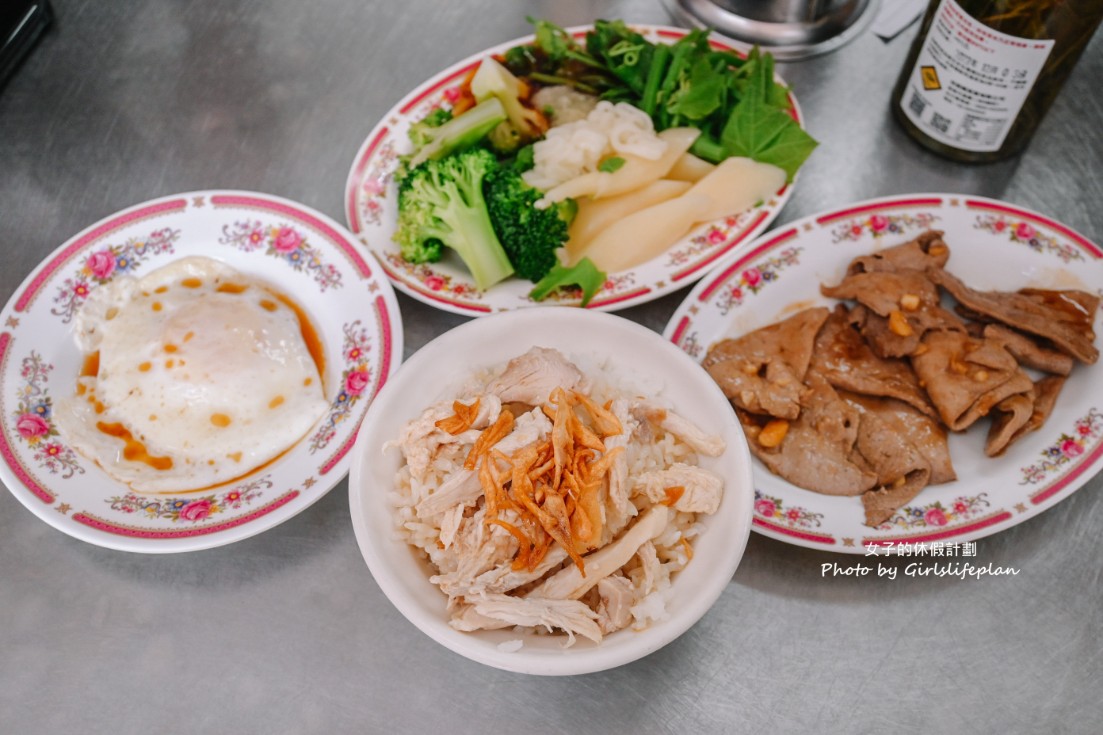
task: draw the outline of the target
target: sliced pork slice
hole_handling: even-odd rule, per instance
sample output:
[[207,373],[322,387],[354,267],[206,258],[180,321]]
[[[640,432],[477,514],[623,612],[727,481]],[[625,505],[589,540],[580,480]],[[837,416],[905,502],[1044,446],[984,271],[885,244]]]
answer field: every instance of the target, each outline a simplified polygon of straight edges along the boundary
[[985,446],[986,456],[993,457],[1001,455],[1011,443],[1022,435],[1021,431],[1029,422],[1033,414],[1035,396],[1033,390],[1029,392],[1010,396],[1001,401],[994,407],[992,419]]
[[892,431],[904,437],[926,460],[931,470],[929,484],[933,485],[948,482],[956,479],[948,444],[946,431],[938,420],[915,410],[912,406],[891,398],[881,398],[842,392],[841,396],[849,403],[868,413],[875,415]]
[[790,422],[785,436],[777,446],[763,446],[762,430],[767,419],[736,410],[746,432],[751,450],[772,472],[800,487],[825,494],[847,496],[859,495],[875,485],[877,479],[874,473],[850,461],[857,435],[859,415],[858,410],[844,402],[826,380],[813,371],[807,375],[809,388],[799,418]]
[[1076,290],[1023,289],[1017,292],[979,291],[970,288],[954,276],[943,269],[934,268],[927,271],[931,280],[944,288],[969,311],[985,316],[1022,331],[1048,339],[1059,349],[1085,363],[1092,364],[1098,360],[1099,352],[1093,343],[1095,336],[1093,327],[1100,300],[1099,296]]
[[910,363],[900,359],[879,357],[851,324],[848,310],[840,303],[825,323],[816,339],[811,367],[826,378],[833,387],[871,396],[879,396],[896,398],[931,416],[937,414],[920,385]]
[[987,415],[997,403],[1014,394],[1029,392],[1033,384],[1001,342],[987,339],[977,339],[961,332],[933,331],[924,336],[923,344],[926,349],[912,356],[913,367],[944,422],[953,431],[963,430],[980,418]]
[[860,328],[878,355],[888,358],[910,355],[926,332],[935,329],[965,330],[961,320],[941,306],[939,292],[923,271],[913,270],[879,271],[849,275],[837,286],[821,286],[821,293],[829,297],[854,300],[868,309],[869,314],[861,317],[865,323]]
[[998,324],[992,323],[983,326],[983,335],[990,338],[1002,340],[1011,354],[1024,366],[1052,374],[1068,376],[1074,364],[1073,358],[1067,354],[1046,347],[1026,335]]
[[874,354],[885,359],[890,359],[909,356],[917,350],[921,342],[921,334],[914,329],[904,330],[903,334],[898,334],[889,327],[888,319],[875,313],[860,304],[851,309],[849,319],[851,325],[857,328],[872,350]]
[[1029,405],[1019,396],[1009,397],[996,406],[998,412],[993,418],[986,444],[986,455],[995,457],[1003,453],[1012,444],[1027,434],[1041,428],[1051,414],[1058,396],[1066,380],[1065,376],[1047,376],[1034,383]]
[[926,459],[904,434],[894,431],[891,425],[872,412],[863,410],[860,416],[855,451],[877,476],[877,487],[862,495],[866,525],[876,527],[890,518],[897,510],[915,497],[929,482],[931,473],[930,466]]
[[887,317],[894,311],[908,314],[917,311],[920,305],[939,305],[939,294],[937,288],[927,277],[923,270],[864,272],[846,276],[837,286],[821,285],[821,294],[831,298],[856,300],[881,316]]
[[1034,383],[1035,402],[1031,418],[1023,429],[1023,433],[1040,429],[1048,419],[1052,412],[1057,399],[1066,381],[1065,376],[1047,376]]
[[803,380],[810,361],[815,336],[830,312],[824,306],[804,310],[780,322],[756,330],[736,339],[723,340],[710,349],[702,364],[735,406],[749,412],[793,420],[799,415]]
[[929,230],[908,242],[863,256],[858,257],[851,261],[847,270],[848,275],[866,272],[913,270],[923,271],[930,267],[943,267],[950,257],[950,249],[943,240],[941,231]]

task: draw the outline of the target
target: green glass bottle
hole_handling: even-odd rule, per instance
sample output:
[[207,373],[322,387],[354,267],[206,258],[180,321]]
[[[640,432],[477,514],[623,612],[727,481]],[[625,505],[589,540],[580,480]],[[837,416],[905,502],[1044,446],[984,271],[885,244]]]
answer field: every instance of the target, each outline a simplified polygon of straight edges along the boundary
[[1103,18],[1103,0],[931,0],[890,102],[897,120],[919,143],[950,159],[968,162],[992,162],[1017,154],[1025,147]]

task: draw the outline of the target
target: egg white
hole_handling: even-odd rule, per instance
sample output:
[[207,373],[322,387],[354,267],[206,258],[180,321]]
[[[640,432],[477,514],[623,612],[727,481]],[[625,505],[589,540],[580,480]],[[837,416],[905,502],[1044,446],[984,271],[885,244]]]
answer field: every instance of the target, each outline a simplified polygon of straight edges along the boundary
[[[77,450],[96,461],[109,474],[140,492],[176,492],[200,489],[239,478],[279,456],[304,436],[327,410],[321,376],[304,338],[298,315],[266,285],[214,259],[188,256],[139,278],[121,277],[93,292],[75,320],[77,344],[85,354],[99,353],[98,373],[78,378],[77,394],[60,401],[56,415],[60,430]],[[130,459],[122,429],[133,437]]]

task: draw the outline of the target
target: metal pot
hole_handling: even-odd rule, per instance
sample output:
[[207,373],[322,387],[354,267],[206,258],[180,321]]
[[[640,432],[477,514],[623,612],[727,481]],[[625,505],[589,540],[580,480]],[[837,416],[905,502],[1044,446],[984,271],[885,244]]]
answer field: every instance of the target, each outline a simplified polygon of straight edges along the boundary
[[841,46],[861,32],[873,17],[878,0],[664,0],[669,10],[682,20],[696,26],[710,28],[737,41],[759,45],[770,50],[779,59],[796,59],[826,52]]

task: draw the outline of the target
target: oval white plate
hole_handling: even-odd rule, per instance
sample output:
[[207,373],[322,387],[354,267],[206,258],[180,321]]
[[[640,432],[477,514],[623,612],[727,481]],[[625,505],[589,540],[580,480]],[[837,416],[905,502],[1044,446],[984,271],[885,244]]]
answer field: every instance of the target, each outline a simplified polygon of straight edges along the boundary
[[[435,264],[414,265],[401,258],[399,246],[391,240],[397,221],[396,196],[393,177],[398,155],[411,150],[406,130],[436,107],[450,107],[465,77],[486,57],[534,40],[532,35],[495,46],[464,59],[426,81],[395,105],[367,136],[356,155],[346,183],[346,218],[351,229],[377,258],[396,287],[416,299],[446,311],[475,316],[536,305],[528,296],[534,284],[514,277],[480,293],[463,264],[448,257]],[[649,301],[692,283],[728,251],[765,230],[791,196],[792,185],[787,185],[763,205],[696,229],[661,256],[628,271],[610,273],[604,287],[587,307],[610,312]],[[631,24],[633,28],[653,42],[674,42],[689,32],[680,28]],[[540,303],[578,306],[580,293],[559,291]],[[793,116],[804,125],[795,96],[789,94]],[[713,35],[711,42],[720,49],[740,50]],[[568,29],[577,37],[583,37],[589,26]]]
[[[1077,288],[1099,294],[1103,288],[1103,250],[1082,235],[1037,213],[994,200],[951,194],[921,194],[872,200],[802,219],[764,236],[729,257],[693,289],[670,320],[663,335],[700,361],[712,344],[768,324],[807,306],[835,303],[819,295],[820,283],[838,283],[852,257],[908,241],[927,228],[942,230],[952,253],[947,268],[972,288],[1010,290],[1024,287]],[[771,473],[755,459],[756,500],[754,530],[774,538],[806,547],[865,554],[867,545],[956,544],[993,534],[1036,515],[1073,493],[1103,466],[1103,365],[1076,365],[1046,425],[1012,445],[1001,458],[984,456],[985,427],[950,436],[950,450],[959,480],[925,489],[910,503],[877,529],[867,527],[859,498],[830,497],[796,487]],[[1103,317],[1097,315],[1095,333],[1103,333]]]
[[[419,629],[456,653],[495,667],[524,673],[557,675],[586,673],[614,667],[641,657],[672,641],[701,617],[726,588],[742,556],[750,530],[752,494],[750,455],[743,434],[719,389],[702,369],[654,332],[616,316],[573,309],[535,308],[468,322],[431,341],[405,363],[369,409],[355,447],[349,485],[351,514],[357,541],[374,578],[393,604]],[[728,449],[718,458],[701,457],[701,464],[727,479],[719,512],[700,521],[706,528],[695,543],[693,560],[673,581],[668,619],[639,632],[623,629],[596,645],[580,639],[570,649],[562,649],[562,636],[524,636],[511,630],[459,632],[447,625],[446,596],[429,581],[430,568],[397,533],[391,495],[401,456],[397,450],[383,451],[384,443],[397,437],[404,423],[420,414],[431,403],[449,397],[480,370],[498,368],[534,345],[555,348],[581,364],[605,364],[615,371],[623,387],[658,396],[707,432],[723,436]],[[520,638],[525,641],[521,650],[511,653],[500,651],[497,645]]]
[[[0,316],[0,479],[27,508],[50,525],[76,538],[110,548],[149,553],[189,551],[226,544],[266,530],[298,513],[327,493],[347,473],[349,451],[367,406],[402,359],[402,326],[394,293],[372,259],[362,257],[350,232],[329,218],[300,204],[268,195],[233,191],[198,191],[153,200],[116,213],[85,229],[51,254],[19,287]],[[298,444],[274,462],[239,481],[206,491],[171,494],[137,494],[70,448],[50,417],[54,398],[72,391],[82,361],[71,334],[71,321],[90,291],[124,272],[140,275],[187,255],[206,255],[267,281],[293,297],[308,314],[324,345],[326,358],[324,381],[330,410]]]

